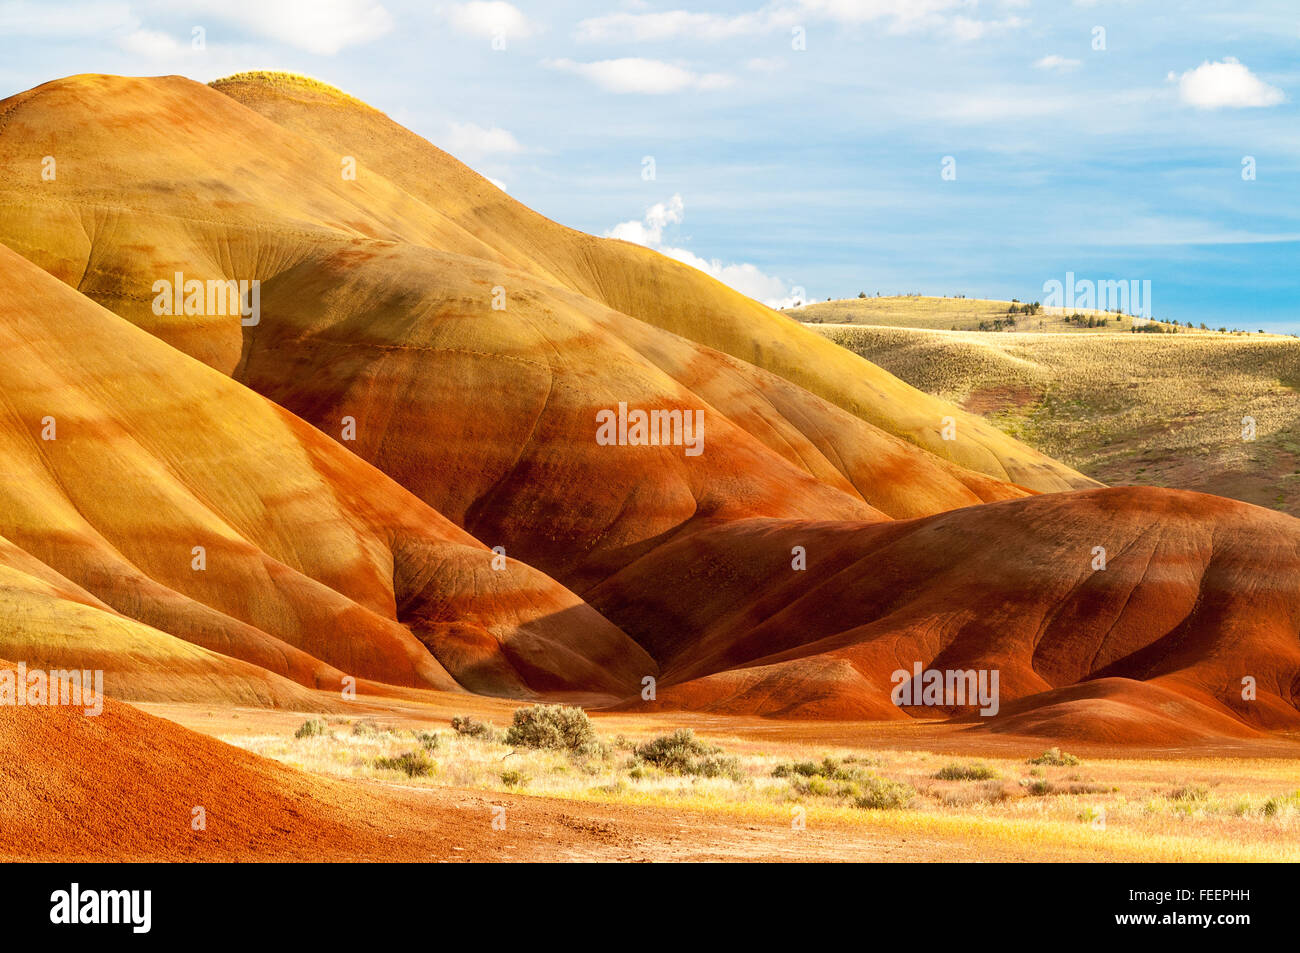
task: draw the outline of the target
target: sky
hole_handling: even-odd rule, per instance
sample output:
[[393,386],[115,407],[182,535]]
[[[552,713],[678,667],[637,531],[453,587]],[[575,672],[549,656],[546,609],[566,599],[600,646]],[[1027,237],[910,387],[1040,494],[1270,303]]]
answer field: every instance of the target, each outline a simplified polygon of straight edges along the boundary
[[1296,1],[1223,3],[1168,0],[780,0],[747,2],[606,0],[530,3],[379,0],[68,0],[0,0],[0,97],[76,73],[181,74],[203,82],[250,68],[309,74],[362,99],[454,155],[547,217],[585,231],[639,242],[681,259],[774,306],[879,292],[1045,300],[1049,281],[1149,281],[1154,317],[1219,326],[1300,332],[1300,11]]

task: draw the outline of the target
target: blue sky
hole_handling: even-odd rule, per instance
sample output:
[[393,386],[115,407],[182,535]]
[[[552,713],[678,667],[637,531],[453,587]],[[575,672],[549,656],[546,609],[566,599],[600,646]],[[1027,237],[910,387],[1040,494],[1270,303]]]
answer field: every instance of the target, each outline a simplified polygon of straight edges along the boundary
[[0,0],[0,95],[73,73],[181,74],[205,81],[246,68],[308,73],[358,96],[457,156],[539,212],[582,230],[641,241],[704,269],[770,303],[881,292],[1040,299],[1049,279],[1150,280],[1155,316],[1249,329],[1300,331],[1300,9],[1293,1],[1238,3],[1137,0],[781,0],[747,3],[599,0],[542,4],[384,0],[53,1]]

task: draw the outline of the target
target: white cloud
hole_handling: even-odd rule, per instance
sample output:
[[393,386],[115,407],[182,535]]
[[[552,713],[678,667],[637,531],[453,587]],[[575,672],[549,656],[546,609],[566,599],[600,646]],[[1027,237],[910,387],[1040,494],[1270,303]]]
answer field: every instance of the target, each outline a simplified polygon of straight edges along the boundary
[[[234,23],[253,33],[314,54],[333,55],[346,47],[366,43],[388,33],[393,27],[392,18],[384,7],[374,0],[280,0],[271,4],[265,0],[197,0],[189,5],[191,12]],[[216,39],[209,28],[209,42]]]
[[134,31],[120,39],[119,44],[126,52],[152,60],[161,60],[182,56],[192,48],[189,41],[182,43],[174,36],[156,31],[141,29]]
[[[1282,90],[1263,82],[1235,58],[1229,57],[1220,62],[1203,62],[1201,66],[1185,72],[1177,78],[1180,98],[1185,103],[1199,109],[1267,107],[1283,103],[1286,98]],[[1171,71],[1167,76],[1172,82],[1176,77]]]
[[506,183],[499,179],[489,176],[484,176],[484,178],[503,192],[509,192]]
[[1042,57],[1033,64],[1036,69],[1051,70],[1061,72],[1072,70],[1081,65],[1081,60],[1066,58],[1055,54]]
[[658,41],[683,37],[717,40],[764,32],[787,24],[784,16],[778,12],[765,10],[731,16],[675,10],[671,11],[638,14],[634,13],[615,13],[581,20],[577,26],[576,37],[581,42]]
[[752,58],[746,62],[747,69],[757,72],[765,72],[769,73],[781,71],[787,66],[787,60],[783,57],[774,56],[770,57],[760,57]]
[[637,58],[623,58],[585,63],[576,62],[570,59],[546,60],[543,64],[550,68],[579,75],[609,91],[621,93],[666,94],[690,89],[709,90],[722,88],[731,84],[731,77],[718,73],[699,74],[675,65],[656,60]]
[[443,146],[448,152],[458,156],[478,156],[490,154],[511,154],[523,151],[521,145],[509,131],[495,126],[486,128],[471,122],[451,122],[450,130]]
[[682,38],[716,40],[788,30],[795,26],[805,26],[811,21],[828,21],[835,24],[857,25],[882,22],[888,31],[898,33],[925,30],[946,33],[960,40],[974,40],[989,33],[1023,26],[1025,21],[1013,16],[1000,20],[979,20],[964,14],[975,6],[970,0],[778,0],[759,9],[731,15],[700,13],[683,10],[643,13],[620,12],[584,19],[577,24],[576,39],[585,42],[650,42]]
[[794,288],[778,277],[767,274],[751,263],[723,263],[720,259],[707,260],[686,249],[663,244],[664,232],[669,225],[680,224],[684,219],[684,202],[680,194],[675,194],[666,202],[660,202],[648,208],[643,219],[619,223],[605,233],[606,237],[621,239],[651,248],[666,256],[696,268],[748,296],[775,308],[789,307],[808,298],[801,288]]
[[527,37],[539,32],[539,27],[515,6],[503,0],[473,0],[473,2],[454,5],[448,12],[448,17],[453,26],[466,33],[485,36],[499,34],[509,37]]
[[48,3],[34,3],[29,0],[7,0],[0,3],[0,35],[36,37],[82,37],[100,34],[119,28],[135,28],[140,24],[127,3],[107,3],[79,2],[56,5]]
[[617,224],[606,232],[606,236],[656,248],[662,244],[663,231],[667,225],[681,223],[684,218],[684,203],[680,194],[674,194],[668,202],[660,202],[650,207],[642,220],[633,220]]
[[1019,28],[1027,22],[1014,16],[999,20],[978,20],[964,16],[956,16],[949,19],[938,18],[933,21],[932,28],[949,34],[959,41],[968,42],[980,39],[985,36]]
[[205,45],[197,50],[193,45],[193,35],[189,32],[175,34],[141,28],[115,36],[114,43],[132,57],[132,72],[139,74],[167,74],[174,73],[200,80],[214,78],[264,66],[270,54],[264,50],[249,46],[214,44],[207,35]]

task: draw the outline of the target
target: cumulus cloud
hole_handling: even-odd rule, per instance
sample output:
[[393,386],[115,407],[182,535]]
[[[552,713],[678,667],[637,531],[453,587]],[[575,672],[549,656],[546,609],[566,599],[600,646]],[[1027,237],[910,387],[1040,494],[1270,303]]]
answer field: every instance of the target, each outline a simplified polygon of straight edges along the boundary
[[716,41],[789,29],[815,21],[849,25],[878,23],[895,33],[929,30],[947,34],[959,40],[975,40],[989,33],[1023,26],[1024,21],[1013,15],[999,20],[977,19],[967,15],[974,5],[968,0],[778,0],[758,9],[734,14],[701,13],[682,10],[638,13],[620,12],[584,19],[577,26],[575,37],[582,42],[650,42],[684,38]]
[[473,0],[473,2],[454,5],[448,11],[448,18],[454,27],[466,33],[484,36],[500,34],[510,37],[527,37],[539,32],[539,27],[515,6],[503,0]]
[[684,203],[680,194],[675,194],[666,202],[657,203],[646,210],[643,220],[633,220],[617,224],[605,233],[607,237],[616,238],[650,247],[657,248],[662,244],[663,232],[666,226],[672,224],[680,224],[684,218]]
[[1168,75],[1169,80],[1177,80],[1180,99],[1185,103],[1199,109],[1268,107],[1282,103],[1286,98],[1283,91],[1262,81],[1235,58],[1227,57],[1221,62],[1204,61],[1201,66],[1185,72],[1178,78],[1172,71]]
[[192,47],[189,41],[182,43],[174,36],[156,31],[141,29],[131,32],[120,39],[119,44],[123,50],[134,55],[152,60],[160,60],[183,56]]
[[624,58],[584,63],[566,59],[544,60],[544,65],[550,68],[579,75],[609,91],[621,93],[660,94],[673,93],[691,89],[702,90],[720,89],[731,84],[731,77],[718,73],[699,74],[673,64],[644,58]]
[[785,25],[785,17],[775,11],[761,11],[731,15],[725,15],[677,10],[665,12],[637,13],[620,12],[586,19],[579,22],[575,37],[582,42],[650,42],[686,37],[716,40],[763,32]]
[[1033,66],[1038,69],[1062,72],[1074,69],[1081,65],[1081,60],[1067,58],[1054,54],[1045,56],[1034,62]]
[[451,122],[444,146],[448,152],[458,156],[479,156],[493,154],[514,154],[522,151],[522,146],[509,131],[496,126],[484,127],[471,122]]
[[684,220],[684,202],[680,194],[674,194],[668,201],[657,203],[649,208],[642,219],[622,222],[605,232],[606,237],[621,239],[651,248],[669,257],[696,268],[748,296],[775,308],[788,307],[808,299],[802,289],[791,286],[781,278],[767,274],[751,263],[724,263],[718,259],[705,259],[684,248],[664,245],[664,234],[668,226],[679,224]]
[[232,22],[253,33],[314,54],[333,55],[346,47],[366,43],[387,33],[393,28],[393,20],[382,4],[369,0],[282,0],[273,4],[262,0],[197,0],[189,7],[194,13]]
[[75,2],[57,5],[20,0],[4,0],[0,5],[0,35],[36,37],[81,37],[99,35],[115,29],[137,27],[139,22],[126,3]]

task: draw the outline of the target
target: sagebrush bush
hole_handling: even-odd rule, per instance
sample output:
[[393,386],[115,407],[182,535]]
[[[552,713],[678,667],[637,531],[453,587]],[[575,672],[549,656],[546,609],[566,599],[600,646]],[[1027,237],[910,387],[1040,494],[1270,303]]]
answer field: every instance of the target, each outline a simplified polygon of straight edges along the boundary
[[527,774],[521,771],[512,769],[502,772],[501,777],[501,781],[505,786],[513,788],[525,787],[531,779]]
[[842,761],[829,757],[824,757],[821,762],[810,761],[791,762],[777,765],[772,772],[773,777],[786,777],[821,778],[828,781],[852,782],[870,776],[870,772],[851,764],[849,758]]
[[585,711],[577,707],[557,705],[537,705],[515,710],[512,725],[506,730],[505,743],[517,747],[566,751],[574,754],[587,755],[599,753],[602,746],[593,726]]
[[873,775],[860,782],[863,792],[854,798],[854,806],[863,809],[882,810],[906,808],[915,796],[915,791],[909,784]]
[[327,731],[327,726],[325,721],[320,719],[309,719],[300,726],[295,732],[294,737],[300,739],[324,735]]
[[409,777],[415,777],[426,776],[432,773],[437,766],[424,749],[420,748],[392,757],[377,757],[373,763],[376,768],[382,770],[394,770],[403,772]]
[[1057,746],[1044,751],[1039,757],[1029,759],[1027,763],[1036,765],[1071,766],[1080,764],[1080,759],[1074,755],[1062,752]]
[[454,716],[450,722],[452,729],[460,735],[486,741],[496,740],[498,734],[495,728],[490,724],[476,720],[470,716]]
[[739,781],[742,776],[738,759],[723,756],[721,748],[698,740],[691,729],[680,729],[670,735],[659,736],[635,748],[634,755],[636,759],[670,773],[706,777],[728,777]]

